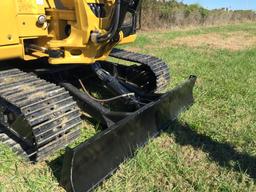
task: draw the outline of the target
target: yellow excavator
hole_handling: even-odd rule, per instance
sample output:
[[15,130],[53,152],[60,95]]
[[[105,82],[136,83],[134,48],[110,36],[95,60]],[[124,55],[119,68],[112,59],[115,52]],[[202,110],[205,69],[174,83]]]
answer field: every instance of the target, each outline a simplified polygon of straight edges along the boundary
[[[192,105],[193,101],[193,88],[196,80],[196,76],[191,76],[175,88],[167,92],[162,93],[170,83],[170,72],[167,64],[160,59],[149,55],[136,53],[117,48],[118,45],[133,42],[136,38],[136,31],[140,28],[141,20],[141,0],[9,0],[0,2],[0,49],[0,141],[10,147],[16,153],[33,162],[43,161],[60,149],[66,148],[63,163],[62,177],[60,183],[67,191],[89,191],[93,189],[114,172],[122,162],[133,155],[137,148],[146,144],[149,138],[157,136],[160,132],[169,126],[172,121],[176,119],[180,112]],[[79,137],[82,128],[82,121],[87,118],[96,121],[102,129],[97,134],[74,148],[66,147]]]

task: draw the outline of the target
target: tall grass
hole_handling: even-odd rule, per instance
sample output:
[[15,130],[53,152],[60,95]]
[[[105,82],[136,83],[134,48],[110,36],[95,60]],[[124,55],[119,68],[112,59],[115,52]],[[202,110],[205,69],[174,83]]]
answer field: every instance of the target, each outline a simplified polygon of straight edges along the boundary
[[181,2],[177,2],[176,0],[171,0],[167,2],[162,1],[150,0],[143,0],[142,9],[142,28],[168,28],[189,26],[208,25],[232,24],[236,23],[247,22],[252,22],[256,21],[256,13],[251,10],[229,10],[226,8],[211,10],[206,9],[199,5],[195,4],[188,5]]

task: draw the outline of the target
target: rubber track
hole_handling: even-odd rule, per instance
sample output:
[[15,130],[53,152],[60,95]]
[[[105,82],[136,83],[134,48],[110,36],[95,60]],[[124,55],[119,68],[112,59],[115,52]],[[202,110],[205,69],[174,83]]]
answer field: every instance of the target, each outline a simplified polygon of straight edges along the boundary
[[10,69],[12,70],[0,71],[0,98],[4,109],[14,110],[16,115],[23,118],[26,126],[31,128],[33,139],[34,141],[32,145],[24,144],[20,138],[13,134],[12,138],[10,134],[12,127],[9,127],[4,121],[0,124],[4,127],[0,129],[0,141],[9,146],[18,154],[21,154],[30,159],[33,155],[32,161],[38,161],[44,159],[49,155],[62,148],[63,148],[76,139],[80,134],[80,126],[82,122],[80,118],[80,112],[76,103],[65,89],[54,84],[38,78],[34,74],[30,74],[23,72],[18,69]]
[[155,75],[156,81],[156,88],[155,92],[158,93],[162,92],[168,85],[170,81],[170,74],[168,65],[165,62],[158,58],[151,56],[143,54],[135,53],[133,52],[120,49],[114,48],[110,54],[110,56],[116,58],[131,62],[137,63],[148,66]]

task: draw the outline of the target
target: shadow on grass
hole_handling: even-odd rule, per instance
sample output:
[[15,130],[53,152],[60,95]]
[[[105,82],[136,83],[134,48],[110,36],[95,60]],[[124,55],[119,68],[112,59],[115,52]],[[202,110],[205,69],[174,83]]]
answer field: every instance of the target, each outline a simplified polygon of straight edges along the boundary
[[175,136],[175,141],[179,144],[184,146],[189,145],[197,149],[201,149],[202,150],[209,155],[210,159],[216,162],[221,166],[225,168],[239,172],[246,172],[252,179],[256,180],[256,157],[251,156],[247,153],[242,153],[235,150],[235,147],[227,143],[222,143],[215,141],[210,137],[198,133],[192,128],[187,124],[182,124],[176,121],[166,132]]
[[56,179],[57,179],[58,183],[60,183],[61,179],[61,173],[63,165],[64,159],[64,155],[61,155],[61,156],[54,160],[49,162],[47,162],[47,164],[50,168],[51,169],[53,174]]

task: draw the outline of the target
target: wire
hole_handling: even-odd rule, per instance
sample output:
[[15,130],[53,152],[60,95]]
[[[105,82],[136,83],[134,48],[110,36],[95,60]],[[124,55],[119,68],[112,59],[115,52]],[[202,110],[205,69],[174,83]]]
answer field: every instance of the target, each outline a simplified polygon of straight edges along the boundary
[[98,102],[104,103],[109,102],[122,98],[126,97],[135,96],[135,94],[133,93],[128,93],[117,96],[111,98],[105,99],[98,99],[92,96],[91,95],[86,89],[84,85],[80,79],[78,79],[81,86],[84,92],[92,99]]

